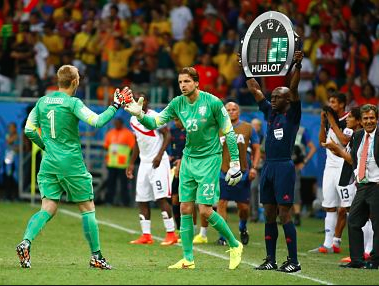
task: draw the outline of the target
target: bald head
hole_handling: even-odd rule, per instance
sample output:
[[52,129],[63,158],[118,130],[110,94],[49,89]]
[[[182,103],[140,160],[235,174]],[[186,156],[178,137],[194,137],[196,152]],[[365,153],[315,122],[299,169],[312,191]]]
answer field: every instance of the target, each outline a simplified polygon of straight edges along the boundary
[[276,110],[280,112],[285,112],[290,103],[290,89],[287,87],[278,87],[274,89],[271,95],[271,103],[273,110]]
[[240,113],[240,109],[238,104],[234,102],[228,102],[225,106],[226,109],[228,113],[231,120],[232,124],[236,124],[239,120]]

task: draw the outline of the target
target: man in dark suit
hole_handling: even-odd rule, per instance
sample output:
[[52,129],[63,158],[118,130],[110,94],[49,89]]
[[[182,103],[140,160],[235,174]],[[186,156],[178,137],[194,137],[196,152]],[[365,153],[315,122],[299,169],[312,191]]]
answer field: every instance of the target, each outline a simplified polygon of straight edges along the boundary
[[[328,148],[337,155],[343,158],[353,166],[357,187],[357,191],[349,212],[348,225],[350,250],[351,262],[341,266],[347,268],[355,268],[378,269],[379,263],[379,129],[377,128],[378,118],[378,110],[375,105],[367,104],[361,107],[361,123],[363,128],[355,132],[351,139],[352,147],[349,153],[345,151],[332,141],[321,144],[325,147]],[[370,217],[374,233],[373,246],[371,261],[364,263],[364,248],[362,228]]]

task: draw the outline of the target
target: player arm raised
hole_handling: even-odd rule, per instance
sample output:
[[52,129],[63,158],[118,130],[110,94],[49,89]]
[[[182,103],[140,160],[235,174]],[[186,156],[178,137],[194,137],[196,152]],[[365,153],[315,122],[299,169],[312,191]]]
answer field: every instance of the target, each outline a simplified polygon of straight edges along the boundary
[[341,131],[332,113],[331,112],[327,112],[326,115],[326,117],[330,125],[340,142],[345,146],[347,145],[350,139],[350,137],[344,134],[343,131]]
[[295,51],[294,56],[295,66],[295,70],[292,76],[290,84],[290,98],[291,102],[295,102],[300,100],[300,98],[298,92],[298,87],[300,80],[300,74],[301,66],[302,68],[301,62],[303,58],[303,52],[301,51]]
[[146,115],[142,109],[143,105],[144,98],[140,97],[137,103],[134,99],[132,95],[132,90],[127,87],[123,89],[124,96],[130,96],[130,102],[126,103],[124,110],[137,117],[138,121],[148,129],[151,130],[156,129],[160,127],[174,119],[177,115],[172,107],[172,100],[164,110],[159,113],[155,117]]
[[27,119],[26,125],[24,131],[25,135],[33,142],[36,144],[43,150],[45,149],[45,145],[38,131],[39,127],[39,123],[37,111],[37,107],[34,107],[30,113]]
[[253,95],[257,103],[265,99],[265,97],[258,82],[253,78],[249,78],[246,82],[248,89]]
[[99,128],[103,127],[106,124],[112,119],[121,105],[119,101],[119,88],[114,93],[114,100],[113,104],[108,107],[105,111],[100,114],[98,114],[89,109],[80,99],[77,99],[74,108],[74,114],[81,120],[94,127]]

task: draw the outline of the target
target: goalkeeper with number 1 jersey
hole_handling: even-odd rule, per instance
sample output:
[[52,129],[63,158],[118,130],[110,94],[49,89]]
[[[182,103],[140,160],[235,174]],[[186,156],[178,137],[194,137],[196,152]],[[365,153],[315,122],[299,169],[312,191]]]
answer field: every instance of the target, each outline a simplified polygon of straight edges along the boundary
[[102,127],[113,118],[117,110],[121,105],[119,101],[119,89],[114,92],[114,103],[99,115],[87,108],[79,98],[74,97],[79,83],[79,73],[76,67],[69,65],[64,65],[57,71],[59,91],[48,94],[39,99],[29,115],[25,128],[25,134],[44,151],[40,168],[37,178],[42,200],[41,210],[31,217],[28,224],[22,241],[16,248],[20,261],[20,266],[24,268],[30,268],[30,249],[31,243],[47,223],[56,213],[62,194],[66,192],[68,201],[77,203],[82,216],[83,230],[90,247],[92,255],[90,261],[90,267],[105,269],[112,269],[101,253],[98,224],[95,215],[94,197],[92,183],[92,175],[88,172],[83,160],[78,125],[81,120],[95,127]]

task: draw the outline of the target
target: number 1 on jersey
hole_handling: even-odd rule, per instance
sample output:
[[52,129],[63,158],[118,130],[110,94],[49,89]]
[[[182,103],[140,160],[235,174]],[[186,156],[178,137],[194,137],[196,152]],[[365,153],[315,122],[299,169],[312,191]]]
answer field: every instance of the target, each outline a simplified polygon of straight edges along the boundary
[[52,110],[47,113],[47,118],[50,119],[50,123],[51,135],[52,138],[56,138],[55,129],[55,112],[56,111]]

